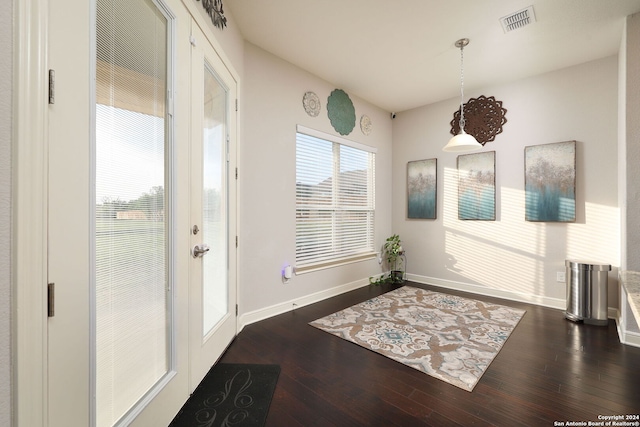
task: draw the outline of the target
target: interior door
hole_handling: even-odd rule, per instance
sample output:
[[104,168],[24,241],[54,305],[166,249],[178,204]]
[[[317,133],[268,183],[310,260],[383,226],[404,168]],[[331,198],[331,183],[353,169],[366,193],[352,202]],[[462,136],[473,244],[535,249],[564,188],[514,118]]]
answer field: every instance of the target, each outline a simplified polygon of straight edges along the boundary
[[190,389],[193,390],[237,334],[236,289],[236,187],[235,170],[236,148],[236,82],[198,25],[193,20],[191,33],[192,49],[191,69],[192,101],[191,167],[192,173],[191,234],[192,258],[190,288],[190,346]]

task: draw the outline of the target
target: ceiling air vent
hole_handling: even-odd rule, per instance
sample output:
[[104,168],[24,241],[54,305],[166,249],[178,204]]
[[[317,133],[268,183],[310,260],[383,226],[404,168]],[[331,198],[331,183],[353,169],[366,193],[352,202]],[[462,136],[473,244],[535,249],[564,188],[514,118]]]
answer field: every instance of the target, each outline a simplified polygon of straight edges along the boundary
[[516,12],[501,18],[500,21],[503,29],[505,33],[518,29],[535,22],[535,16],[533,6],[530,6],[525,9]]

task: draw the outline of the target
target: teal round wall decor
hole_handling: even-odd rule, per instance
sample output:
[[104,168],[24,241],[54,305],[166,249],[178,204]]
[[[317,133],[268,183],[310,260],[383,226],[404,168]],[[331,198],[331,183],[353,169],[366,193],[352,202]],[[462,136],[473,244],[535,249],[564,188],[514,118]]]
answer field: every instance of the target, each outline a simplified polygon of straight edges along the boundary
[[328,96],[327,105],[328,116],[333,127],[336,131],[342,135],[347,135],[354,129],[356,121],[355,109],[352,102],[347,94],[342,90],[336,89]]

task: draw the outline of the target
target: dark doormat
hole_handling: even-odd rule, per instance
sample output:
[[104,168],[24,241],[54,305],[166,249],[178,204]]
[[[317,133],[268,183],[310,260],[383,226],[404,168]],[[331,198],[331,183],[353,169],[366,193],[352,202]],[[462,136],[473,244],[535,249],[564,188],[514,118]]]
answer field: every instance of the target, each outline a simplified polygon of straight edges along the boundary
[[280,365],[234,364],[216,364],[212,368],[173,420],[169,427],[198,427],[235,426],[245,427],[264,426],[280,371]]

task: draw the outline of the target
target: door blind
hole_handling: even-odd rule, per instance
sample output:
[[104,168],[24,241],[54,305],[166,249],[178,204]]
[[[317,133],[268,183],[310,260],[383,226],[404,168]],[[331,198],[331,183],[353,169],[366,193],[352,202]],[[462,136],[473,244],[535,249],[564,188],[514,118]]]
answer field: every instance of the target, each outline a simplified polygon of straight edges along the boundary
[[95,227],[95,323],[96,327],[95,394],[96,425],[100,427],[116,425],[126,414],[137,408],[141,400],[169,370],[170,315],[169,311],[169,240],[166,192],[169,137],[169,125],[166,117],[168,81],[169,21],[154,1],[147,0],[96,0],[96,161],[95,191],[96,196]]

